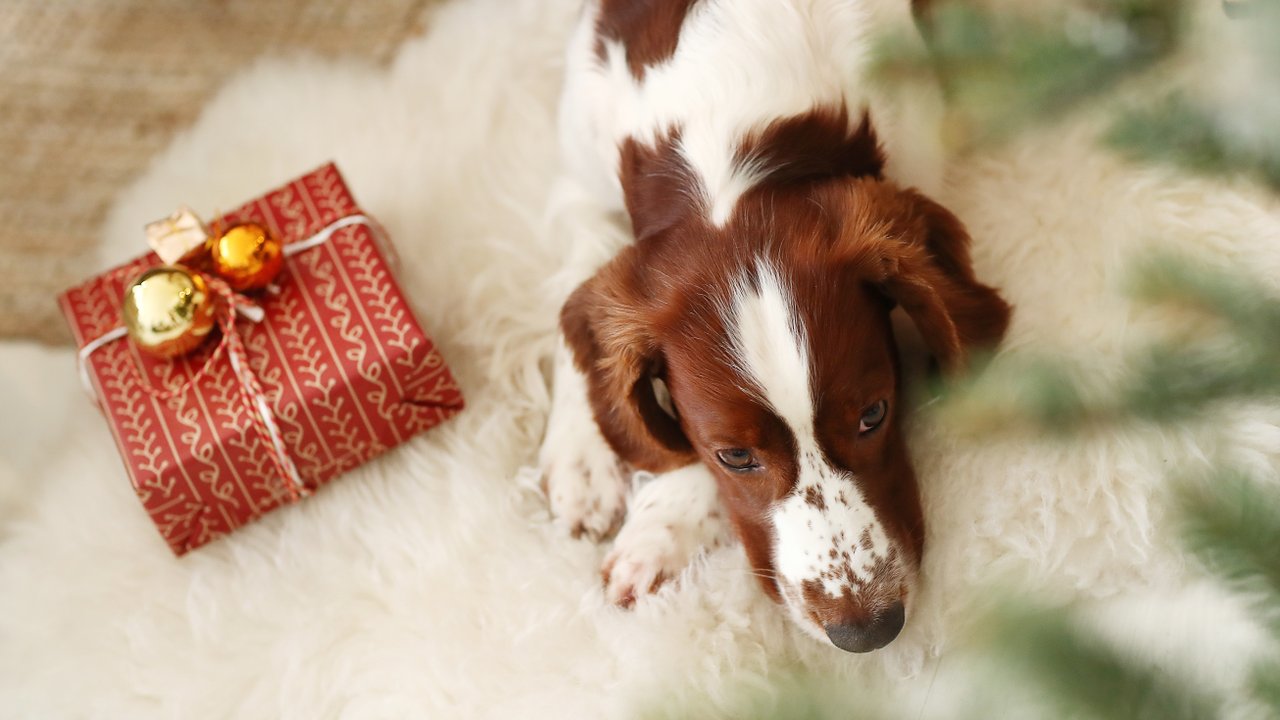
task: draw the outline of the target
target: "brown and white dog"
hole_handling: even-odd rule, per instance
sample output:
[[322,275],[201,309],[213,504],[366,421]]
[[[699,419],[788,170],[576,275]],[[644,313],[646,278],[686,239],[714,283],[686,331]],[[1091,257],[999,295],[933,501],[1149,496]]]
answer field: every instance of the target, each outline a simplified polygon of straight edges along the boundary
[[[939,98],[933,86],[876,87],[865,79],[872,46],[879,37],[920,44],[909,0],[589,0],[570,47],[561,113],[562,147],[569,173],[606,206],[626,211],[635,239],[600,267],[585,268],[563,308],[553,407],[540,459],[553,512],[568,531],[598,539],[612,534],[631,507],[603,569],[607,598],[626,607],[680,571],[697,553],[734,529],[765,589],[809,634],[856,653],[884,647],[903,627],[917,579],[925,535],[918,488],[903,438],[900,367],[889,316],[895,305],[906,311],[942,367],[955,367],[971,349],[1000,341],[1010,309],[971,269],[967,234],[956,217],[928,197],[940,184]],[[626,501],[632,469],[657,474]]]

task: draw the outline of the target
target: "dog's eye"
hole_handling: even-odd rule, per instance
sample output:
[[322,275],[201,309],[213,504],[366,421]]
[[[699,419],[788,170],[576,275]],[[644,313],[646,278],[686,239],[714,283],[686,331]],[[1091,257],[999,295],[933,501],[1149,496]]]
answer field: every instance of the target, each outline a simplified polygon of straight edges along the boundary
[[721,450],[716,453],[718,459],[726,468],[737,471],[749,470],[758,467],[753,455],[749,450],[740,448]]
[[887,414],[887,401],[881,400],[864,410],[860,418],[859,429],[859,434],[865,434],[874,430],[880,426]]

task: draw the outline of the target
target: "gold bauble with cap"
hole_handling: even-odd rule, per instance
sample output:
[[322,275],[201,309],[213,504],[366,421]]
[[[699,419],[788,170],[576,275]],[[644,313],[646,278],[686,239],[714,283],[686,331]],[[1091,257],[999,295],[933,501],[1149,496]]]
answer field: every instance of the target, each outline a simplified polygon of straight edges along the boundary
[[239,292],[259,289],[268,285],[282,269],[284,259],[282,243],[262,225],[250,222],[232,226],[210,241],[209,249],[210,260],[213,271],[233,289]]
[[127,287],[122,300],[122,320],[128,334],[138,348],[152,355],[164,358],[172,358],[188,353],[203,343],[215,325],[215,300],[202,276],[179,266],[158,266],[145,271]]

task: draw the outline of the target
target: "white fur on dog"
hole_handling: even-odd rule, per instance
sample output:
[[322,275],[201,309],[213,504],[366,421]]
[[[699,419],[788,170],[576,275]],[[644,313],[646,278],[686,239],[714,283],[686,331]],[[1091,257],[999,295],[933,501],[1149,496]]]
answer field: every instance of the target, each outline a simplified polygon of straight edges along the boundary
[[[795,490],[776,505],[771,517],[775,541],[774,559],[782,595],[797,624],[820,640],[825,637],[807,617],[802,585],[819,580],[826,595],[837,599],[848,593],[862,603],[870,604],[864,592],[884,595],[882,585],[892,585],[895,598],[902,578],[897,572],[872,586],[873,574],[879,561],[892,563],[906,554],[893,547],[880,520],[860,492],[856,478],[832,465],[819,445],[816,431],[808,332],[795,308],[792,292],[773,267],[761,259],[755,267],[755,287],[745,276],[735,283],[732,308],[726,321],[734,341],[731,353],[754,393],[786,424],[796,445],[797,475]],[[806,494],[814,492],[823,500],[821,507],[810,502]],[[851,575],[840,573],[847,561]],[[882,610],[872,605],[869,612]]]
[[[741,708],[746,686],[760,691],[796,667],[814,672],[847,703],[868,703],[872,687],[888,687],[898,716],[942,717],[976,685],[968,661],[954,652],[979,605],[1003,582],[1090,607],[1099,628],[1180,676],[1234,688],[1258,638],[1235,600],[1196,578],[1175,547],[1161,496],[1170,469],[1196,471],[1222,458],[1274,474],[1280,467],[1280,409],[1252,402],[1174,430],[1139,428],[1095,433],[1076,443],[962,437],[921,413],[911,433],[929,533],[914,614],[899,640],[873,655],[853,657],[803,635],[760,590],[736,544],[717,550],[656,597],[627,612],[606,607],[596,571],[609,548],[569,539],[554,526],[529,472],[545,425],[557,300],[542,284],[568,262],[591,264],[622,239],[570,189],[557,188],[554,111],[576,0],[477,0],[443,6],[426,37],[405,47],[390,70],[303,60],[266,63],[247,72],[212,99],[200,120],[121,196],[105,229],[100,266],[141,251],[141,225],[184,202],[210,214],[334,158],[365,208],[387,224],[402,258],[402,281],[469,395],[466,413],[316,494],[181,560],[173,559],[135,500],[101,418],[78,392],[71,352],[10,345],[0,350],[0,718],[190,718],[629,717],[654,708],[702,708],[695,716],[731,715]],[[1180,320],[1173,311],[1138,307],[1120,292],[1128,261],[1157,245],[1193,252],[1217,267],[1249,267],[1275,285],[1280,279],[1280,210],[1274,198],[1243,182],[1194,179],[1125,162],[1093,145],[1100,123],[1085,115],[952,166],[943,200],[973,232],[978,273],[1017,305],[1007,352],[1064,353],[1083,358],[1102,377],[1122,371],[1122,350]],[[566,236],[592,239],[580,256],[563,258]],[[1216,1],[1201,14],[1222,23]]]
[[[866,109],[887,157],[886,175],[934,194],[940,184],[942,151],[937,122],[942,107],[936,86],[901,82],[892,88],[877,87],[866,78],[875,39],[892,36],[900,44],[918,45],[921,40],[913,25],[909,2],[898,0],[820,0],[798,3],[775,0],[708,0],[694,5],[685,19],[673,56],[647,69],[638,82],[628,68],[624,46],[614,41],[605,41],[606,62],[601,65],[596,58],[594,30],[599,2],[592,0],[575,32],[568,56],[568,90],[563,99],[561,136],[567,165],[578,178],[597,179],[601,188],[617,188],[618,143],[631,137],[653,146],[661,136],[678,128],[682,156],[696,178],[709,219],[718,226],[727,222],[740,196],[757,184],[766,170],[757,163],[738,161],[737,143],[746,135],[763,130],[776,120],[808,112],[816,107],[847,109],[852,131]],[[616,191],[603,201],[616,207],[622,195]]]
[[580,533],[592,539],[601,538],[612,532],[622,520],[626,509],[627,486],[620,460],[608,444],[596,422],[588,397],[586,377],[574,364],[568,347],[561,336],[556,349],[552,385],[552,402],[548,414],[545,436],[539,452],[538,464],[550,508],[558,526],[566,533]]

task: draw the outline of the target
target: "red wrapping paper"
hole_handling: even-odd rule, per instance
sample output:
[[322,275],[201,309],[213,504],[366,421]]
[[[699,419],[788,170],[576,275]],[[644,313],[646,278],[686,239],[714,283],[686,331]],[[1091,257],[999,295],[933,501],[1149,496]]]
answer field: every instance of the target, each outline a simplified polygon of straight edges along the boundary
[[[256,324],[241,318],[234,328],[246,350],[248,365],[262,387],[288,453],[306,489],[311,490],[456,414],[463,408],[463,396],[443,360],[414,317],[369,226],[361,224],[337,230],[327,242],[290,256],[275,283],[281,291],[257,296],[266,317]],[[172,550],[180,556],[290,501],[289,489],[272,459],[274,450],[241,392],[227,353],[218,354],[203,376],[195,375],[215,353],[217,338],[190,355],[173,361],[150,358],[122,338],[103,345],[87,356],[85,368],[140,500]],[[327,165],[217,219],[212,228],[253,220],[269,227],[286,245],[304,240],[336,220],[360,212],[335,166]],[[124,287],[143,270],[161,262],[150,253],[63,293],[59,302],[81,348],[119,325]],[[143,385],[162,391],[175,389],[197,377],[190,388],[169,399],[158,398]]]

